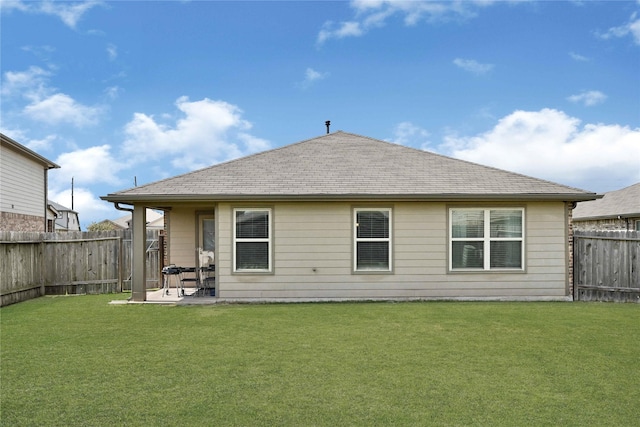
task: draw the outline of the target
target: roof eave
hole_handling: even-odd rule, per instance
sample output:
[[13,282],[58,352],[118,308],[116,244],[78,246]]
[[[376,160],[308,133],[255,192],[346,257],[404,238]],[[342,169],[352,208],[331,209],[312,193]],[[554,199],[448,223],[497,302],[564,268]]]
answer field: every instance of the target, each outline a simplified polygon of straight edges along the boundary
[[635,213],[627,213],[617,214],[597,215],[577,217],[575,215],[573,218],[574,221],[591,221],[598,220],[619,219],[623,219],[640,218],[640,212]]
[[515,200],[534,201],[558,201],[573,202],[594,200],[603,197],[593,193],[582,193],[520,194],[465,194],[455,193],[453,194],[270,194],[266,195],[246,194],[174,194],[162,195],[156,194],[136,195],[110,194],[100,198],[105,201],[131,204],[165,202],[196,202],[229,201],[321,201],[372,200],[431,201],[486,201],[490,200],[499,201]]
[[5,143],[8,148],[25,156],[30,158],[46,167],[48,170],[53,169],[57,169],[61,168],[60,166],[48,159],[33,151],[27,147],[21,144],[9,137],[5,135],[0,133],[0,139],[4,145]]

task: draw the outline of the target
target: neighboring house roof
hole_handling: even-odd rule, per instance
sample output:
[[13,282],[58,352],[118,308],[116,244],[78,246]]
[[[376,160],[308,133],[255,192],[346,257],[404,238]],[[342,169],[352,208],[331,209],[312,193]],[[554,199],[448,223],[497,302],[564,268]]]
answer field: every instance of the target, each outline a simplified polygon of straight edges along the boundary
[[98,224],[106,225],[110,225],[112,229],[124,229],[127,227],[124,227],[114,222],[114,220],[105,219],[97,223]]
[[605,193],[601,199],[578,203],[577,207],[573,210],[573,220],[590,220],[595,219],[640,217],[640,182],[628,187],[618,190]]
[[49,202],[47,205],[47,206],[49,213],[53,214],[54,217],[57,217],[59,211]]
[[49,169],[60,168],[60,166],[40,155],[5,135],[0,132],[0,143],[30,159],[38,163],[42,164],[45,168]]
[[56,230],[75,231],[80,231],[81,227],[79,222],[78,213],[74,210],[66,207],[58,203],[48,200],[47,202],[48,208],[56,211],[56,220],[55,222]]
[[49,206],[59,212],[67,212],[76,213],[77,215],[77,211],[75,211],[62,205],[57,203],[50,200],[47,201],[47,202]]
[[163,229],[164,227],[164,216],[161,217],[156,219],[152,221],[148,221],[147,224],[147,228],[154,228]]
[[[158,212],[151,209],[147,209],[146,212],[147,227],[155,227],[162,228],[164,225],[164,214]],[[113,220],[105,220],[101,222],[107,221],[122,229],[129,229],[132,216],[131,214],[128,214]]]
[[112,220],[108,221],[114,224],[118,227],[124,229],[128,229],[131,219],[131,214]]
[[127,202],[237,200],[269,200],[386,199],[437,200],[470,199],[513,199],[578,201],[595,199],[597,194],[510,172],[354,134],[339,131],[330,134],[219,164],[182,175],[107,195],[101,199],[116,202]]

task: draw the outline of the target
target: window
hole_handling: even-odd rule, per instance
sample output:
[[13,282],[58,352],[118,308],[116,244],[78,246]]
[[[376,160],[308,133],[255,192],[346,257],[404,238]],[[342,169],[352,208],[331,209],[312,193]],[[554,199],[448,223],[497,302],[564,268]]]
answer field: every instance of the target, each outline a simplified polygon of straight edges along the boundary
[[523,270],[524,248],[524,210],[517,208],[471,209],[450,209],[450,270],[497,270],[501,269],[518,270]]
[[234,209],[234,271],[239,272],[268,272],[272,271],[271,248],[271,209]]
[[215,221],[213,215],[207,214],[209,215],[201,214],[199,217],[199,224],[200,228],[199,239],[199,247],[204,251],[215,251]]
[[355,223],[354,226],[354,271],[391,271],[391,228],[390,230],[391,209],[356,209],[354,216]]

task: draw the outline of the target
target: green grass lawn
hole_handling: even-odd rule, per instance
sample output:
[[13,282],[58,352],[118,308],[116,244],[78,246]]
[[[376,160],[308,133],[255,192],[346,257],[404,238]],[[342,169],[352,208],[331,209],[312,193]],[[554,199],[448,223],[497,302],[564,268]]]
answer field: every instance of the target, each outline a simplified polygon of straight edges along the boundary
[[32,425],[269,426],[276,425],[299,426],[389,425],[622,426],[640,425],[640,304],[439,302],[417,303],[366,303],[191,306],[109,305],[108,301],[128,295],[104,296],[45,297],[1,309],[1,424],[9,426]]

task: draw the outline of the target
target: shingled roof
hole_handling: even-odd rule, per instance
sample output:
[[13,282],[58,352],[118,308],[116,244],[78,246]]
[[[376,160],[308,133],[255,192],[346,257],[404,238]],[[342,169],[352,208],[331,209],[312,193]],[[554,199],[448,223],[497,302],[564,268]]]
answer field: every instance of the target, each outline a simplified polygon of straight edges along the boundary
[[578,204],[573,213],[574,220],[601,219],[623,217],[640,217],[640,182],[628,187],[618,190],[605,193],[603,198]]
[[551,200],[578,201],[596,199],[596,194],[543,180],[476,164],[400,145],[345,132],[339,131],[333,133],[219,164],[196,171],[103,196],[104,200],[116,202],[259,200],[321,200],[344,199],[407,200],[506,199]]

